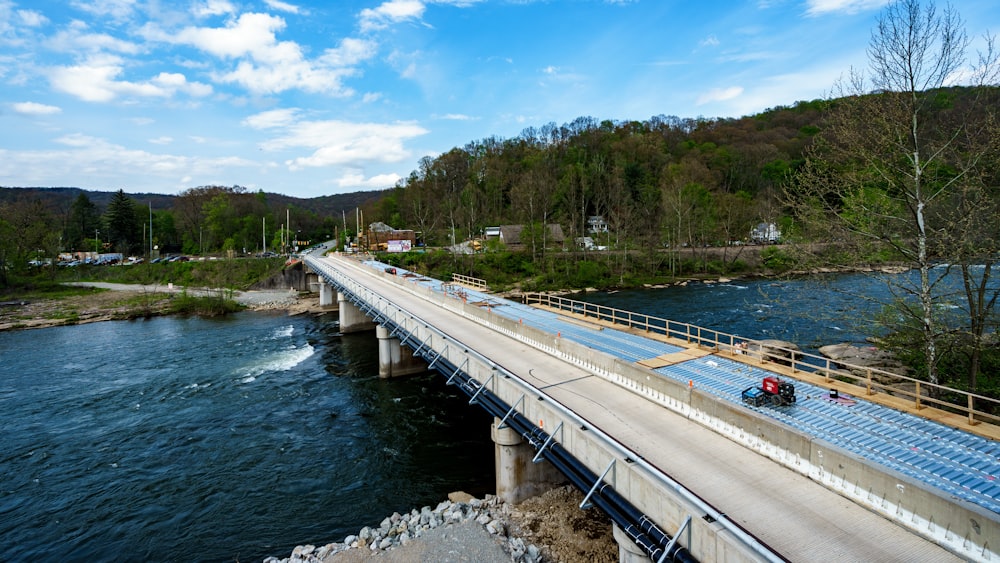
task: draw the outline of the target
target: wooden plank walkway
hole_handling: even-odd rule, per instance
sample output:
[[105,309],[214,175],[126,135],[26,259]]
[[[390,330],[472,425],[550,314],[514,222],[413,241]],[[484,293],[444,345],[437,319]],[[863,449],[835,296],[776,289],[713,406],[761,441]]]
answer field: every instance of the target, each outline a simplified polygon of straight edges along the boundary
[[[762,361],[754,356],[737,353],[729,349],[723,350],[703,347],[680,339],[660,334],[627,327],[622,325],[551,307],[532,305],[558,314],[568,319],[587,322],[589,324],[611,328],[682,347],[688,351],[639,361],[637,364],[652,369],[668,366],[683,361],[707,355],[715,355],[773,372],[784,377],[831,389],[836,389],[839,393],[915,415],[967,432],[996,441],[1000,441],[1000,427],[983,421],[971,426],[967,416],[942,410],[934,407],[923,406],[918,410],[912,400],[878,392],[868,394],[868,390],[864,387],[802,370],[794,370],[789,366],[774,362]],[[698,355],[683,357],[685,353]]]

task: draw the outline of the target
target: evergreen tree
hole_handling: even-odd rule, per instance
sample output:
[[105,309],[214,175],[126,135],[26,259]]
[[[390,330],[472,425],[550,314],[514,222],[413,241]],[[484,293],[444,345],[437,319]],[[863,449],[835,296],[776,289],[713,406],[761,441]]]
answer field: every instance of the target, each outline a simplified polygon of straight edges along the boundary
[[141,234],[138,230],[134,202],[129,197],[125,195],[123,190],[119,190],[114,196],[108,207],[105,217],[105,221],[108,232],[107,240],[111,243],[113,249],[124,254],[128,254],[141,243]]

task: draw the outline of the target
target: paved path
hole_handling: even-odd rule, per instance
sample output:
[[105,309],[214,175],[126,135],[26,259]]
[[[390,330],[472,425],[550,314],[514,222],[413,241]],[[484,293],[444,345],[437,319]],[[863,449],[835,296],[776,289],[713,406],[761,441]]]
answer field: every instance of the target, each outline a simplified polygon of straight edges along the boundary
[[822,486],[755,453],[702,426],[566,362],[443,309],[386,280],[371,269],[347,259],[324,258],[332,266],[348,272],[350,276],[448,334],[452,339],[472,345],[477,351],[538,388],[545,388],[546,394],[579,414],[594,426],[621,441],[653,465],[675,478],[791,561],[961,561],[955,555]]

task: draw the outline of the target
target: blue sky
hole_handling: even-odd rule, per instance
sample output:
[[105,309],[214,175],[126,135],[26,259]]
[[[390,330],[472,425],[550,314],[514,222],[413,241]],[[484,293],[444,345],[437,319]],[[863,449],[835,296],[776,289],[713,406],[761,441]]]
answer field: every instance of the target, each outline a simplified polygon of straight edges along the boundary
[[[488,137],[512,138],[528,127],[567,123],[580,116],[619,120],[643,120],[655,115],[738,117],[780,105],[824,97],[838,77],[853,67],[865,67],[867,42],[884,0],[370,0],[300,1],[270,0],[0,0],[0,186],[61,186],[174,194],[195,186],[217,184],[308,197],[390,187],[418,167],[418,160]],[[993,0],[953,1],[976,48],[985,32],[1000,30],[1000,11]]]

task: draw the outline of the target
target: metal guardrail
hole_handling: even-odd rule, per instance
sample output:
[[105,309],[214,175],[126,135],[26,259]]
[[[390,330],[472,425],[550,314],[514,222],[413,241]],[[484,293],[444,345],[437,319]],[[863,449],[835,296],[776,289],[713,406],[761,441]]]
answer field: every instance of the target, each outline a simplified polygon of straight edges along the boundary
[[[868,396],[880,393],[910,399],[917,411],[931,404],[944,410],[961,413],[968,417],[968,425],[973,426],[985,420],[995,424],[1000,423],[1000,416],[976,408],[977,402],[980,407],[988,405],[1000,413],[1000,400],[866,366],[858,366],[795,350],[773,346],[764,346],[758,341],[690,324],[553,295],[533,293],[523,295],[524,304],[537,304],[656,334],[733,354],[744,354],[762,363],[787,362],[793,374],[799,370],[824,377],[827,382],[836,379],[864,388]],[[940,398],[949,395],[964,397],[964,404]],[[899,385],[913,385],[913,391]],[[744,348],[743,343],[755,344]]]
[[[352,301],[368,303],[373,311],[377,308],[384,319],[402,329],[406,320],[397,320],[397,315],[412,322],[445,344],[444,350],[438,353],[439,358],[448,348],[447,343],[461,344],[462,354],[467,358],[472,358],[496,373],[503,375],[504,379],[525,390],[527,395],[547,397],[545,403],[562,417],[579,427],[587,429],[587,434],[601,444],[615,458],[641,468],[645,474],[711,519],[764,561],[782,561],[782,557],[742,527],[692,491],[644,459],[633,450],[582,418],[575,412],[529,383],[463,343],[446,334],[401,306],[390,302],[361,282],[352,278],[343,271],[317,261],[314,257],[304,259],[313,270],[350,296]],[[489,382],[482,382],[480,388],[485,388]]]

